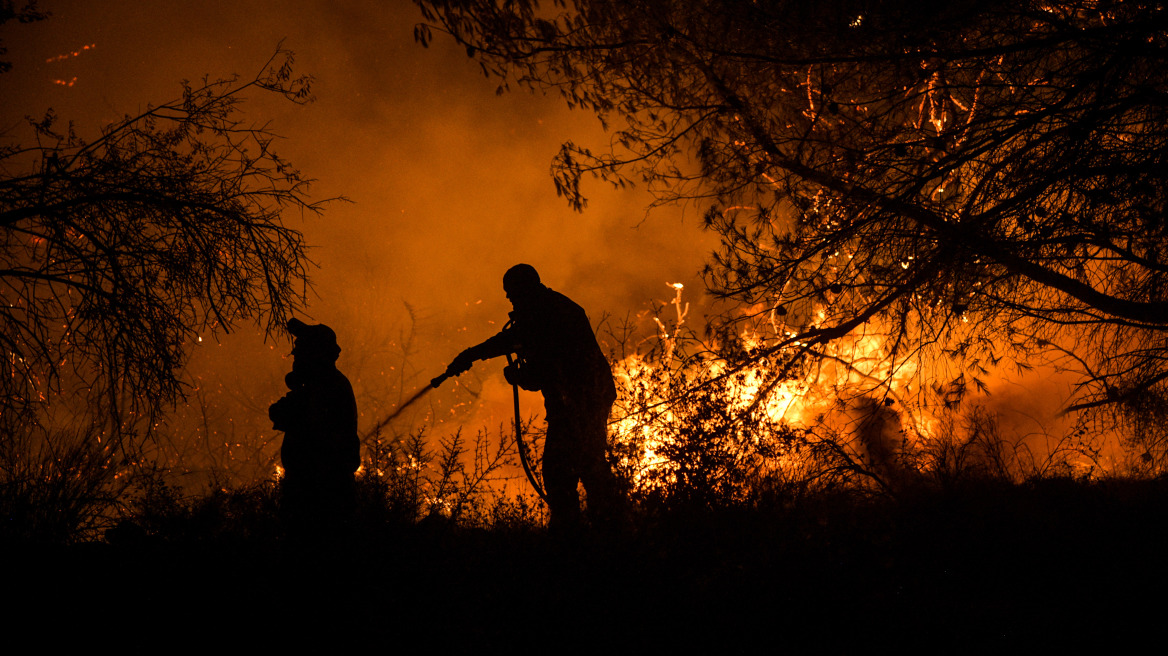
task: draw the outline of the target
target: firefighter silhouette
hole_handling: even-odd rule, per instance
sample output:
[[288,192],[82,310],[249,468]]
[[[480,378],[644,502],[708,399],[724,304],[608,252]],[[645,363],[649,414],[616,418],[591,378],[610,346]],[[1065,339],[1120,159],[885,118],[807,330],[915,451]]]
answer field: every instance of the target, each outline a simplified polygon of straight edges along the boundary
[[298,529],[319,530],[345,520],[354,505],[354,474],[360,463],[356,400],[350,382],[334,365],[340,351],[334,331],[324,324],[309,325],[292,318],[286,326],[294,338],[292,372],[285,377],[288,393],[268,408],[274,429],[285,432],[280,452],[284,473],[282,484],[282,503],[287,517]]
[[509,382],[531,391],[540,391],[544,398],[547,425],[542,472],[550,512],[549,530],[557,532],[579,526],[582,517],[576,483],[584,483],[589,514],[594,523],[609,521],[617,503],[615,480],[605,456],[608,416],[617,395],[610,367],[596,339],[585,311],[568,297],[543,285],[534,267],[520,263],[507,271],[503,279],[504,290],[512,305],[511,320],[498,334],[460,353],[447,369],[447,375],[458,375],[471,368],[473,362],[516,353],[519,359],[503,371]]

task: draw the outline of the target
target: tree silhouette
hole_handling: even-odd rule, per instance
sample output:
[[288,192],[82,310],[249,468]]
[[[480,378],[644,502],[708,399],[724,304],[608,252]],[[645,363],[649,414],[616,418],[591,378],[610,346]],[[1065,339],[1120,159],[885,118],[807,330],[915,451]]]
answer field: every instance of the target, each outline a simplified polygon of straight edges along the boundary
[[98,137],[89,141],[61,124],[51,110],[40,120],[29,119],[35,144],[0,147],[0,350],[0,413],[8,423],[44,407],[53,394],[72,390],[63,381],[79,382],[94,393],[88,401],[113,412],[115,430],[122,417],[154,411],[181,396],[180,371],[191,345],[207,330],[225,331],[249,318],[268,330],[283,324],[303,299],[307,263],[302,235],[283,221],[286,211],[318,213],[322,205],[307,198],[308,180],[273,150],[274,136],[267,127],[245,124],[239,108],[246,92],[267,91],[301,104],[309,99],[308,78],[293,76],[291,53],[280,50],[252,80],[227,79],[183,84],[181,97],[104,127]]
[[705,271],[712,293],[738,302],[739,311],[722,318],[731,327],[765,320],[782,324],[750,357],[824,356],[823,346],[857,329],[884,332],[895,354],[924,349],[958,358],[970,374],[1009,355],[1022,362],[1039,351],[1082,374],[1075,410],[1128,402],[1161,388],[1168,377],[1165,202],[1168,177],[1168,96],[1165,62],[1168,16],[1157,3],[1083,0],[939,3],[908,1],[577,0],[542,9],[530,0],[424,0],[416,38],[426,45],[435,29],[450,33],[506,89],[512,84],[559,92],[570,105],[594,112],[613,129],[612,148],[600,153],[566,142],[552,167],[556,188],[577,210],[585,206],[580,180],[588,174],[621,186],[636,180],[667,201],[688,200],[706,204],[705,225],[722,236],[722,246]]

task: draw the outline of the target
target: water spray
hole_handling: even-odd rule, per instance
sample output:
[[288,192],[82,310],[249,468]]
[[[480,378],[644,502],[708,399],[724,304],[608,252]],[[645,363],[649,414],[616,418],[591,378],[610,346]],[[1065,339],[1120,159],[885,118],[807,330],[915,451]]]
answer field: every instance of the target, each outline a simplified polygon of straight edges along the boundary
[[[521,464],[529,481],[541,499],[547,502],[547,496],[542,486],[534,474],[527,445],[524,441],[519,402],[519,389],[517,383],[512,383],[513,391],[515,438]],[[392,413],[380,422],[370,431],[369,436],[375,434],[387,425],[432,389],[436,389],[448,378],[452,376],[448,373],[444,373],[431,380],[429,385],[421,389],[403,403]],[[508,366],[514,366],[515,362],[510,354],[507,354]]]
[[403,403],[392,413],[376,425],[369,433],[371,435],[378,432],[396,418],[404,411],[420,399],[432,389],[437,389],[451,375],[444,373],[431,380],[429,385],[419,390],[411,397]]

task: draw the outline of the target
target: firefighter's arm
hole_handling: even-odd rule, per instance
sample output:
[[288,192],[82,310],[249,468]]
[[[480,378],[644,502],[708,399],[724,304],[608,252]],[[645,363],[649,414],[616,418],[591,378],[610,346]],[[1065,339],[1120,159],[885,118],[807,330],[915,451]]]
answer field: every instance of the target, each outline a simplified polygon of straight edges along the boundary
[[285,432],[303,422],[303,395],[292,391],[274,403],[270,405],[268,415],[273,424],[273,429]]
[[515,329],[509,324],[504,329],[494,336],[477,345],[468,348],[463,351],[451,362],[446,371],[446,376],[456,376],[470,369],[475,361],[489,359],[515,352],[517,348]]

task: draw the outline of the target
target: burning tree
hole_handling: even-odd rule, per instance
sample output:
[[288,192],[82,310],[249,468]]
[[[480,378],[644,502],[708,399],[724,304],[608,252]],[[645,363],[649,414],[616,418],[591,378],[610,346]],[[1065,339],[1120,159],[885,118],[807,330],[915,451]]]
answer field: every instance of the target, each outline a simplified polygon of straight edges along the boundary
[[51,110],[40,120],[29,120],[34,144],[0,147],[0,300],[0,348],[4,349],[0,383],[0,413],[8,428],[47,406],[54,393],[73,391],[73,386],[94,392],[86,401],[113,412],[112,433],[138,414],[151,412],[182,396],[179,374],[191,345],[207,330],[226,330],[250,318],[269,330],[282,324],[303,299],[306,270],[305,246],[300,232],[284,224],[285,211],[317,213],[322,206],[307,199],[308,180],[273,150],[274,136],[267,127],[245,124],[238,111],[247,92],[274,92],[298,104],[308,101],[308,77],[293,77],[291,53],[279,50],[255,78],[184,83],[181,97],[108,125],[92,140],[61,124]]
[[1008,355],[1024,366],[1038,358],[1079,372],[1081,385],[1069,409],[1147,407],[1166,393],[1168,318],[1165,204],[1168,188],[1168,69],[1164,66],[1168,15],[1158,3],[1091,0],[939,3],[686,0],[557,0],[549,12],[532,0],[420,0],[425,19],[415,35],[425,45],[435,29],[451,34],[505,91],[511,84],[559,92],[569,105],[596,113],[613,131],[612,147],[600,153],[566,142],[552,166],[556,189],[576,210],[585,207],[580,180],[589,175],[619,185],[642,182],[662,200],[703,203],[706,226],[721,235],[722,247],[705,269],[710,292],[736,302],[740,311],[722,317],[722,330],[761,336],[738,360],[774,359],[772,389],[796,365],[805,367],[838,358],[829,345],[859,331],[881,335],[893,360],[928,355],[955,358],[971,377],[954,380],[953,392]]

